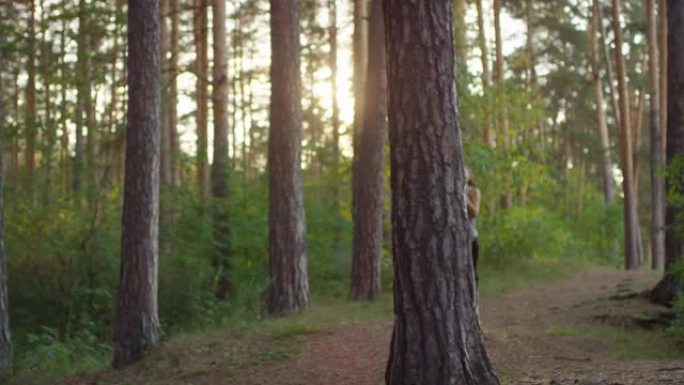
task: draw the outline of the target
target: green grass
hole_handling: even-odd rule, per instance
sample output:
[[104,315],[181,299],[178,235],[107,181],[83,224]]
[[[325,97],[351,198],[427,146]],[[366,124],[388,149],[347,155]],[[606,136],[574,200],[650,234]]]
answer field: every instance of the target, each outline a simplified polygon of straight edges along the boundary
[[606,341],[611,344],[612,352],[615,357],[626,360],[684,360],[684,350],[666,332],[660,331],[651,331],[628,328],[621,328],[601,325],[590,327],[576,327],[556,326],[549,329],[548,333],[552,334],[595,339]]
[[554,260],[536,259],[531,261],[514,265],[500,266],[483,265],[478,274],[480,279],[479,284],[479,291],[481,296],[485,297],[500,296],[526,288],[537,284],[555,281],[565,278],[586,268],[588,264],[585,262],[574,260]]
[[[160,360],[154,366],[171,368],[168,356],[174,352],[191,349],[201,354],[209,354],[213,351],[226,348],[221,345],[230,340],[245,340],[256,347],[248,351],[230,353],[229,361],[233,362],[232,368],[263,363],[269,361],[286,359],[297,354],[302,342],[302,336],[325,332],[336,325],[368,321],[391,322],[393,317],[392,290],[386,290],[381,294],[376,302],[352,302],[338,296],[312,294],[311,309],[285,317],[271,317],[265,316],[254,309],[229,313],[219,322],[210,326],[188,331],[176,331],[163,343],[163,347],[152,354],[151,360]],[[579,263],[569,264],[564,261],[555,261],[533,260],[523,266],[492,267],[485,265],[480,272],[480,291],[483,296],[499,296],[537,284],[561,279],[580,270],[584,266]],[[108,368],[110,356],[105,357],[77,357],[78,360],[88,359],[91,366],[84,368],[76,364],[57,373],[35,372],[20,372],[10,384],[50,384],[63,383],[64,378],[74,374]],[[157,380],[163,384],[166,380],[166,376]]]

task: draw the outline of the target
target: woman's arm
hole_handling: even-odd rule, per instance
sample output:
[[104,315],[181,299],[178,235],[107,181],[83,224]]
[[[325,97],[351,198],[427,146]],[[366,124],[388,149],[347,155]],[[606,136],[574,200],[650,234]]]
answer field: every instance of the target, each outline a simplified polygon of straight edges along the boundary
[[473,187],[469,188],[468,193],[468,203],[467,201],[468,216],[474,218],[478,217],[479,213],[481,194],[480,196],[480,191],[477,187]]

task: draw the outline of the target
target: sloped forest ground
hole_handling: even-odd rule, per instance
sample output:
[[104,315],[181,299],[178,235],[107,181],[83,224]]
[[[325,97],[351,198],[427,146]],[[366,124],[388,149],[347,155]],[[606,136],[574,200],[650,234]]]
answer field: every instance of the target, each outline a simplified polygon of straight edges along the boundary
[[[684,346],[662,333],[663,309],[649,304],[642,292],[657,281],[659,275],[646,271],[627,272],[606,268],[592,268],[560,281],[536,285],[507,295],[483,298],[481,309],[482,323],[490,356],[503,384],[584,385],[619,385],[684,384]],[[333,384],[382,385],[391,329],[391,301],[385,299],[377,305],[342,303],[338,306],[317,306],[306,314],[287,321],[267,320],[252,328],[184,336],[170,341],[147,359],[121,372],[108,371],[78,376],[67,381],[71,385],[137,384],[248,385],[296,385]]]

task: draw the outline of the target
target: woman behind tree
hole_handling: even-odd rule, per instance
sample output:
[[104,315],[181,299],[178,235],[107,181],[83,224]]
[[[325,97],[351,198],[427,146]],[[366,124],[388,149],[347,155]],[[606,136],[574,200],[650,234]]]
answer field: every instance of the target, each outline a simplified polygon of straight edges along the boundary
[[467,198],[467,207],[469,236],[471,247],[471,251],[473,263],[473,267],[476,277],[476,281],[478,280],[477,267],[479,253],[478,232],[476,226],[476,219],[479,214],[481,196],[479,188],[475,184],[471,170],[467,167],[465,167],[465,172],[466,186],[465,190]]

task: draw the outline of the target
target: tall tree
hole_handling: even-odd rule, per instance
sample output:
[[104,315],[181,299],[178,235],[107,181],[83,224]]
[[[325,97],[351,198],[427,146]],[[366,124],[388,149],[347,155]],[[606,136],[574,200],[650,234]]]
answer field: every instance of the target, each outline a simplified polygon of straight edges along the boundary
[[338,248],[341,242],[341,230],[338,224],[340,220],[339,216],[340,212],[340,193],[339,189],[340,179],[340,126],[338,96],[338,85],[337,81],[338,67],[337,63],[338,51],[337,1],[338,0],[328,0],[329,22],[329,39],[330,47],[329,64],[331,72],[331,105],[332,115],[331,119],[332,127],[332,160],[331,164],[332,186],[331,192],[332,196],[332,208],[335,216],[333,233],[334,247]]
[[[666,182],[668,191],[682,194],[680,190],[684,184],[684,2],[677,0],[668,0],[667,7],[668,42],[668,78],[667,155],[668,178]],[[676,296],[684,291],[684,283],[679,280],[674,273],[674,268],[677,263],[684,263],[684,238],[681,233],[683,209],[675,203],[667,202],[665,224],[665,273],[663,278],[654,289],[652,299],[658,303],[669,305]]]
[[77,90],[77,102],[75,114],[75,123],[76,123],[73,167],[72,178],[72,189],[77,193],[82,192],[83,183],[85,156],[84,129],[85,124],[84,113],[86,106],[88,97],[86,95],[90,86],[87,80],[88,69],[87,58],[89,54],[87,48],[88,42],[87,19],[88,13],[85,0],[79,0],[78,7],[78,34],[76,82]]
[[208,197],[209,195],[208,140],[208,31],[207,16],[208,0],[194,0],[194,23],[196,54],[195,68],[197,80],[196,81],[196,91],[197,109],[196,113],[197,125],[197,136],[196,175],[200,196]]
[[270,18],[271,34],[271,59],[270,76],[271,82],[270,125],[268,149],[269,191],[269,268],[270,284],[267,292],[266,311],[271,314],[282,315],[301,310],[309,306],[309,293],[305,236],[305,221],[302,184],[301,157],[301,94],[298,0],[271,0]]
[[215,291],[217,298],[226,299],[230,290],[230,241],[230,231],[227,207],[227,200],[229,192],[229,177],[230,167],[229,146],[228,99],[229,85],[227,71],[228,61],[226,27],[226,0],[213,0],[213,57],[214,61],[212,81],[212,101],[214,121],[214,129],[213,160],[211,168],[211,176],[212,196],[216,205],[213,211],[213,232],[215,248],[214,263],[217,270],[217,284]]
[[26,88],[26,103],[25,110],[26,116],[25,120],[26,130],[25,136],[26,142],[25,156],[26,172],[26,185],[28,193],[31,194],[33,190],[35,165],[36,163],[36,139],[37,135],[36,102],[36,40],[36,33],[35,0],[30,0],[29,3],[30,12],[28,34],[28,45],[27,50],[28,56],[27,67],[28,78]]
[[467,4],[466,0],[454,0],[453,3],[454,29],[455,50],[457,67],[457,92],[461,95],[465,95],[468,89],[467,68],[467,24],[465,23],[465,19],[467,11]]
[[170,0],[171,23],[170,38],[169,78],[169,123],[170,149],[171,185],[176,186],[180,184],[180,146],[178,132],[178,113],[177,109],[178,101],[178,92],[179,56],[180,52],[179,47],[179,39],[180,7],[179,0]]
[[602,153],[601,166],[602,188],[605,202],[611,205],[614,201],[612,166],[605,105],[604,104],[603,87],[603,81],[599,63],[600,56],[597,41],[598,32],[600,20],[599,15],[599,7],[601,6],[599,0],[593,0],[593,7],[591,15],[589,34],[591,53],[592,83],[594,90],[596,109],[597,130],[601,146]]
[[114,349],[113,368],[121,368],[139,359],[159,341],[160,327],[157,308],[158,225],[159,204],[160,111],[159,36],[158,0],[128,0],[128,109],[126,137],[126,158],[122,223],[122,246],[121,269],[116,316],[114,327]]
[[357,137],[363,124],[364,102],[363,94],[366,75],[368,55],[368,24],[366,18],[368,0],[354,0],[354,9],[353,20],[354,24],[353,41],[353,79],[354,111],[353,142],[356,153]]
[[665,251],[665,235],[664,231],[665,217],[665,183],[663,174],[665,161],[662,146],[663,137],[660,125],[660,84],[659,73],[660,69],[657,37],[656,6],[656,0],[646,0],[647,22],[647,31],[649,55],[650,113],[649,119],[650,123],[651,188],[651,246],[652,268],[660,270],[664,269]]
[[170,79],[171,81],[170,70],[169,49],[171,42],[168,19],[169,13],[169,0],[159,0],[159,12],[160,34],[159,44],[160,56],[160,68],[161,88],[162,96],[160,121],[161,123],[160,136],[161,140],[160,163],[160,169],[161,183],[165,186],[171,186],[172,182],[171,159],[170,117]]
[[373,0],[370,17],[368,63],[363,116],[363,123],[355,149],[353,169],[354,230],[350,298],[357,300],[375,300],[380,288],[380,260],[382,249],[383,180],[384,170],[383,164],[386,129],[386,61],[384,23],[382,13],[382,0]]
[[660,80],[660,114],[659,125],[663,131],[662,136],[661,149],[664,154],[666,152],[667,122],[668,103],[667,98],[668,86],[667,88],[668,68],[668,31],[667,14],[668,0],[659,0],[659,37],[660,73],[659,82]]
[[[6,258],[4,244],[4,208],[3,199],[4,181],[3,148],[5,133],[5,121],[3,99],[2,74],[2,70],[0,70],[0,378],[9,373],[11,369],[12,359],[11,334],[10,333],[8,296],[7,285],[7,275]],[[0,69],[4,68],[3,64],[2,49],[0,49]],[[0,36],[0,48],[4,39]]]
[[623,43],[622,30],[620,23],[621,5],[621,0],[612,0],[612,22],[615,39],[615,56],[618,87],[620,116],[620,129],[623,181],[624,202],[625,264],[625,269],[636,269],[639,265],[639,252],[637,232],[638,228],[638,221],[634,178],[631,124],[629,104],[629,97],[625,67],[624,58],[622,52]]
[[478,27],[478,44],[480,49],[482,68],[482,85],[483,93],[486,99],[486,108],[484,132],[484,142],[490,146],[494,147],[496,143],[496,138],[491,117],[491,112],[493,109],[490,87],[492,82],[490,68],[490,62],[487,45],[486,30],[484,22],[484,12],[482,4],[482,0],[476,0],[476,4],[478,13],[477,19]]
[[384,0],[384,19],[386,23],[389,97],[388,110],[390,133],[393,236],[395,319],[386,377],[387,385],[432,384],[460,384],[477,385],[499,384],[487,356],[479,323],[474,269],[469,250],[464,182],[463,158],[455,88],[453,28],[451,0],[418,1]]
[[494,10],[494,16],[495,36],[496,48],[495,71],[495,76],[496,84],[499,89],[500,97],[498,114],[498,118],[500,141],[501,146],[505,149],[507,149],[510,141],[509,134],[509,127],[505,87],[503,50],[503,40],[501,34],[501,21],[500,23],[501,7],[500,0],[493,0]]
[[[501,24],[500,20],[501,10],[501,5],[500,0],[493,0],[496,49],[495,74],[496,85],[498,90],[497,113],[498,133],[499,144],[504,151],[508,151],[510,144],[509,121],[508,116],[507,95],[504,74],[504,63],[502,47],[503,41],[501,34]],[[505,209],[512,205],[512,194],[508,187],[510,180],[510,175],[504,175],[504,191],[501,197],[501,207]]]

